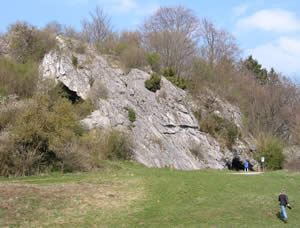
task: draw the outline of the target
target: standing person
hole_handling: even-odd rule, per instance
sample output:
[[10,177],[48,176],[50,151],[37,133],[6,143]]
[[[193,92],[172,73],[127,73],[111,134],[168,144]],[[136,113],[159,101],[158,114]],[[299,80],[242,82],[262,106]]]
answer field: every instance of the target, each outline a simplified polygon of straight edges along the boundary
[[283,188],[281,192],[281,193],[278,198],[278,199],[280,202],[281,212],[281,216],[284,221],[287,222],[288,216],[287,218],[286,207],[287,205],[290,209],[290,205],[288,201],[288,195],[287,197],[286,192]]
[[248,168],[249,164],[247,160],[246,159],[244,166],[244,171],[247,172],[248,172]]

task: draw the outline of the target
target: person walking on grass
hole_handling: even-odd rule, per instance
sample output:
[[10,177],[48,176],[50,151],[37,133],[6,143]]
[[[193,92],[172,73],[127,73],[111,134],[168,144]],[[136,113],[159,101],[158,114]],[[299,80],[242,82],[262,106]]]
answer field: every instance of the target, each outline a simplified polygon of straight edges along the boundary
[[283,188],[281,192],[281,193],[278,198],[279,202],[280,200],[281,214],[281,218],[285,221],[283,222],[287,222],[288,217],[287,216],[286,210],[286,206],[290,208],[291,208],[291,207],[288,200],[288,195],[287,197],[286,192]]
[[244,171],[247,172],[248,172],[248,168],[249,164],[247,160],[246,159],[244,166]]

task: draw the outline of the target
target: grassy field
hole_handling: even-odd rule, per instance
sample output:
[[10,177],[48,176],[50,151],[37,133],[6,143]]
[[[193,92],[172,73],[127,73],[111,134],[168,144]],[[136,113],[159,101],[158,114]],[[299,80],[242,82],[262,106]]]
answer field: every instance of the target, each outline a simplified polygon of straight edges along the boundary
[[[66,174],[53,174],[45,176],[6,179],[0,177],[0,227],[183,227],[298,227],[300,223],[300,210],[297,204],[300,200],[300,175],[282,171],[270,172],[260,175],[233,175],[228,171],[203,170],[199,171],[176,171],[171,172],[167,169],[148,169],[134,163],[114,163],[112,168],[92,173]],[[277,199],[281,188],[286,188],[293,209],[288,211],[289,220],[287,224],[283,223],[278,216],[280,211]]]

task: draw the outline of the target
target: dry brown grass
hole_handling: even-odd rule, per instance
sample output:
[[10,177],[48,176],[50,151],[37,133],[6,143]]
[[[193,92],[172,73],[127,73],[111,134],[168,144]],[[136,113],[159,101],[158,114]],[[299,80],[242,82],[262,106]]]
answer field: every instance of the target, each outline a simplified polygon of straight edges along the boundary
[[75,184],[77,183],[48,185],[44,186],[18,183],[0,183],[0,226],[9,227],[14,226],[29,227],[60,226],[74,224],[83,224],[88,216],[92,213],[99,213],[100,216],[108,212],[120,210],[127,208],[133,201],[143,198],[143,191],[136,191],[132,186],[137,186],[137,180],[117,181],[100,181],[99,179],[89,180],[89,183]]

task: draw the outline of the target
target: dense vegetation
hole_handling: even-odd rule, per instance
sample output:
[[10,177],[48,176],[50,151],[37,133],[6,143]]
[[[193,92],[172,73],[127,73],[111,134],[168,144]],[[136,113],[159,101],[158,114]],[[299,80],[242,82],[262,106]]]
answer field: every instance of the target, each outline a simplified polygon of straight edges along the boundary
[[[0,175],[28,175],[55,170],[71,171],[80,170],[88,170],[99,166],[96,159],[130,159],[131,147],[128,135],[116,131],[86,132],[80,125],[78,121],[86,116],[93,108],[99,98],[104,99],[108,98],[108,91],[100,81],[91,81],[90,101],[83,101],[64,88],[47,85],[39,79],[38,66],[44,55],[51,50],[58,49],[55,38],[57,34],[64,36],[76,54],[84,54],[87,45],[92,45],[100,54],[113,59],[126,71],[132,68],[139,68],[151,72],[151,78],[145,81],[145,87],[153,92],[160,89],[161,74],[178,87],[187,91],[198,105],[211,111],[204,116],[197,112],[201,130],[210,134],[230,149],[238,137],[253,135],[257,142],[257,156],[264,156],[268,158],[267,168],[279,169],[284,166],[283,148],[297,144],[300,137],[300,103],[299,88],[285,76],[278,73],[273,69],[269,71],[265,69],[251,55],[246,59],[241,58],[240,51],[234,38],[230,33],[213,25],[209,20],[197,18],[192,10],[179,6],[175,7],[161,7],[140,26],[138,30],[117,32],[113,30],[109,17],[98,7],[86,18],[82,20],[82,28],[80,32],[71,27],[53,21],[40,29],[26,22],[18,22],[10,26],[5,34],[0,37],[5,45],[0,46],[0,106],[0,133],[4,135],[0,140]],[[241,109],[244,119],[242,132],[230,121],[213,113],[214,101],[207,103],[202,100],[203,95],[212,93],[220,99],[228,101]],[[136,119],[134,109],[128,109],[128,118],[133,123]],[[72,55],[72,63],[75,68],[80,68],[77,56]],[[76,39],[79,44],[73,45],[71,39]],[[294,162],[300,162],[298,157]]]

